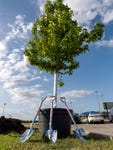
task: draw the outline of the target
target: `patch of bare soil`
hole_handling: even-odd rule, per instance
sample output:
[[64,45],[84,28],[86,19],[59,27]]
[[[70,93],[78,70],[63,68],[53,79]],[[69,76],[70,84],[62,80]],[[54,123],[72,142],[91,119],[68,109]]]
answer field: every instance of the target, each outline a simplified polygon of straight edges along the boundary
[[18,132],[19,133],[25,130],[25,127],[22,125],[20,120],[11,118],[5,118],[3,115],[0,119],[0,134],[6,134],[12,132]]

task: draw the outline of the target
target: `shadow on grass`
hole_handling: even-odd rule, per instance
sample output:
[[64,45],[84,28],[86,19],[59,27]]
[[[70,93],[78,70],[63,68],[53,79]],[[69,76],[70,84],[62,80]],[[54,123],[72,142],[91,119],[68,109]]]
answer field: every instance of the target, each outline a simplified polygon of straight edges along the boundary
[[[102,135],[100,134],[92,133],[87,134],[89,135],[84,136],[84,140],[85,138],[86,142],[91,141],[95,141],[96,142],[97,141],[110,140],[110,138]],[[30,143],[51,143],[51,141],[47,138],[49,137],[45,137],[47,136],[41,137],[38,133],[36,136],[36,134],[28,140]],[[72,134],[67,137],[65,138],[58,138],[58,141],[62,141],[64,139],[70,139],[68,140],[73,139],[71,140],[77,139],[78,140],[78,138],[77,138]]]
[[[101,134],[95,133],[90,133],[87,135],[82,137],[87,141],[90,140],[96,141],[100,141],[103,140],[101,141],[106,140],[110,140],[110,138],[111,137],[107,136]],[[68,137],[73,139],[75,139],[73,138],[77,139],[73,134]]]
[[30,139],[29,142],[31,143],[35,143],[39,142],[39,143],[44,141],[41,139]]
[[101,141],[106,140],[110,140],[110,137],[102,135],[102,134],[93,133],[89,133],[87,137],[86,135],[86,140],[100,141],[103,140]]

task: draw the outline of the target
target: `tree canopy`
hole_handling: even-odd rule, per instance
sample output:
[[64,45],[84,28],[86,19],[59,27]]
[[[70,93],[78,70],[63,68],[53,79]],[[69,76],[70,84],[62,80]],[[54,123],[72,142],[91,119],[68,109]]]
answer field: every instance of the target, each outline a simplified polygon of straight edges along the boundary
[[45,5],[45,11],[40,17],[36,19],[33,25],[32,32],[32,39],[28,40],[27,47],[26,47],[24,52],[28,59],[31,65],[33,65],[37,66],[39,70],[44,70],[51,73],[57,72],[57,73],[62,75],[65,74],[71,75],[73,72],[73,70],[79,67],[79,62],[78,62],[76,57],[83,53],[84,53],[89,50],[89,45],[91,42],[95,42],[101,39],[103,35],[103,31],[104,25],[98,22],[94,24],[93,29],[89,31],[78,24],[77,21],[72,19],[73,13],[73,12],[68,6],[63,4],[62,0],[57,0],[53,1],[47,0],[46,4]]

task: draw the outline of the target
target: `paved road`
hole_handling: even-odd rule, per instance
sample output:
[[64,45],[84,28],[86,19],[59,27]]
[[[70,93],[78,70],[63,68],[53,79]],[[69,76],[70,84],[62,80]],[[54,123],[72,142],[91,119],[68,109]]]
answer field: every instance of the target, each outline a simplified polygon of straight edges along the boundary
[[[106,136],[111,137],[113,138],[113,123],[107,123],[103,124],[79,124],[78,127],[80,128],[82,128],[86,131],[84,132],[93,133],[101,134]],[[72,130],[74,128],[73,124],[72,126]]]

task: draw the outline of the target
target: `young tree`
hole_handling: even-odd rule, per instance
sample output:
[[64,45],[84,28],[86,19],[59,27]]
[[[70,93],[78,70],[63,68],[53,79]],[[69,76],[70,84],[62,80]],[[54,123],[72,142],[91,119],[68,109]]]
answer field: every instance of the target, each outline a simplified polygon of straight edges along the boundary
[[[76,20],[72,20],[73,12],[68,6],[63,4],[62,0],[56,0],[52,2],[48,0],[47,1],[45,5],[45,11],[34,23],[32,30],[32,39],[29,40],[25,49],[24,54],[27,56],[29,61],[31,65],[35,65],[36,66],[41,70],[45,70],[50,73],[54,74],[54,89],[53,94],[56,98],[56,102],[57,100],[57,83],[58,75],[62,75],[66,74],[68,75],[72,75],[74,69],[76,69],[79,67],[79,63],[75,57],[89,50],[89,45],[91,42],[95,42],[98,40],[100,40],[103,35],[103,28],[104,28],[103,24],[99,23],[95,23],[93,28],[90,32],[85,28],[79,26]],[[63,82],[60,82],[60,85],[63,85]]]

